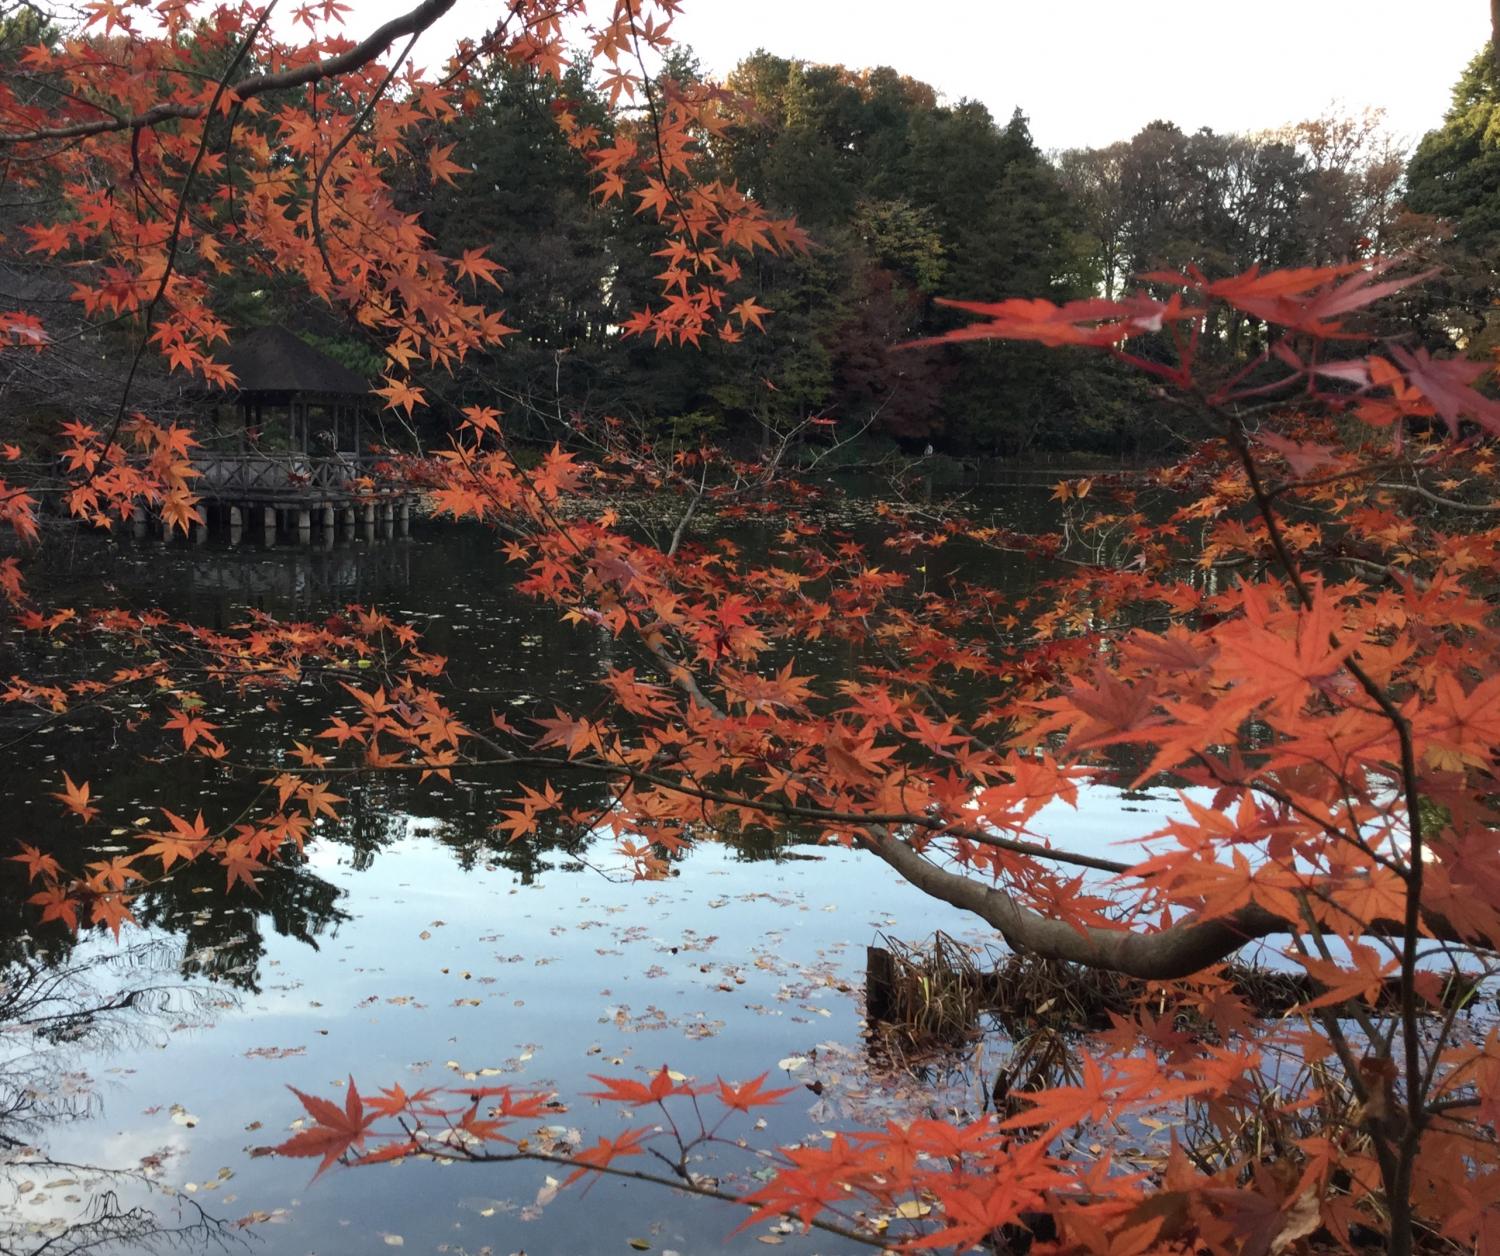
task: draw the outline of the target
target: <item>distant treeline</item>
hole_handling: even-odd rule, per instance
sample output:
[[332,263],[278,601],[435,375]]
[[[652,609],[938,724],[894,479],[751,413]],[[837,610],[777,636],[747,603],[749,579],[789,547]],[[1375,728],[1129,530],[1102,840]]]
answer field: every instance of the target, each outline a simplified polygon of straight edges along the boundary
[[[519,332],[499,351],[422,381],[439,406],[501,402],[515,426],[547,435],[576,415],[613,415],[662,434],[755,444],[816,416],[837,420],[813,429],[821,437],[867,429],[867,440],[964,456],[1075,451],[1128,457],[1165,450],[1194,420],[1100,355],[988,343],[923,351],[895,347],[956,322],[934,299],[1073,298],[1129,291],[1140,272],[1197,265],[1212,276],[1265,266],[1318,265],[1398,250],[1444,271],[1398,312],[1435,351],[1480,352],[1494,344],[1500,240],[1500,98],[1493,59],[1481,52],[1460,78],[1448,116],[1409,157],[1373,115],[1315,118],[1257,135],[1190,134],[1163,120],[1110,147],[1043,154],[1020,110],[1000,123],[978,102],[941,103],[934,89],[887,68],[858,72],[756,53],[729,77],[724,134],[698,159],[705,175],[733,182],[778,213],[794,213],[816,242],[809,255],[763,261],[752,279],[768,332],[685,350],[620,338],[620,322],[654,294],[653,228],[619,200],[601,207],[584,162],[562,141],[551,115],[563,107],[608,133],[614,118],[599,90],[575,74],[560,86],[521,67],[495,73],[480,86],[476,106],[432,142],[455,142],[474,170],[435,198],[415,175],[413,201],[438,248],[453,254],[481,245],[509,268],[496,302]],[[240,297],[245,321],[297,318],[298,300],[272,285]],[[1211,351],[1243,357],[1257,351],[1259,328],[1249,321],[1211,329]],[[319,341],[359,365],[363,350],[326,326]],[[684,53],[663,69],[664,78],[695,77],[697,65]]]

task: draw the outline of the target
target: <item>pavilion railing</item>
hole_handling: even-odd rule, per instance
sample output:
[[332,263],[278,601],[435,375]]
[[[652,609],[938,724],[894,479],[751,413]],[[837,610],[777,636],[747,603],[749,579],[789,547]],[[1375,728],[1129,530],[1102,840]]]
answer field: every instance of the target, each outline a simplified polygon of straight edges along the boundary
[[199,475],[193,486],[200,496],[230,499],[343,497],[361,491],[358,483],[368,472],[370,463],[354,454],[317,456],[294,452],[230,452],[202,451],[193,455],[192,462]]

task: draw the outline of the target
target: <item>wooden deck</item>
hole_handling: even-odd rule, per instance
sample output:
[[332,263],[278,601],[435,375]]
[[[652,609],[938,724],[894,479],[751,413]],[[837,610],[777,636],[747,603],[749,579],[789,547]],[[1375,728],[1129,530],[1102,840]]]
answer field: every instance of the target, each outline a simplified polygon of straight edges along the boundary
[[[294,451],[221,452],[204,449],[191,458],[199,476],[192,483],[210,527],[227,527],[232,539],[250,528],[269,539],[280,533],[307,540],[315,530],[327,537],[358,532],[369,540],[378,535],[406,535],[416,495],[407,489],[370,479],[373,460],[350,454],[312,456]],[[143,511],[137,512],[136,531],[143,534],[152,526]]]

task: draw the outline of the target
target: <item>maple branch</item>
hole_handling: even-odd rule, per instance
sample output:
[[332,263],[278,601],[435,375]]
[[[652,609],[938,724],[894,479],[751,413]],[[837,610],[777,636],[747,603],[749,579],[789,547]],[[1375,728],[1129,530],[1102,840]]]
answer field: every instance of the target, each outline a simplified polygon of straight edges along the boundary
[[[115,416],[103,443],[106,452],[113,446],[125,417],[134,382],[150,341],[155,313],[170,284],[182,238],[184,224],[187,218],[193,183],[208,151],[211,127],[205,122],[194,157],[184,176],[160,277],[155,290],[143,311],[141,333],[123,384]],[[277,0],[271,0],[244,39],[220,79],[206,110],[210,116],[216,111],[228,88],[229,80],[243,62],[257,37],[268,22]],[[107,463],[107,458],[101,458],[83,482],[85,487],[90,486]],[[138,130],[132,139],[140,139]]]
[[310,211],[314,240],[330,280],[337,284],[340,278],[336,272],[327,248],[320,212],[322,188],[326,177],[334,161],[360,130],[389,86],[401,64],[408,58],[421,33],[420,29],[411,34],[403,50],[394,60],[379,84],[363,107],[325,157],[315,174],[312,187]]
[[[426,0],[415,8],[387,22],[343,53],[317,62],[272,73],[254,74],[231,87],[238,100],[282,90],[305,86],[359,69],[380,55],[400,37],[423,32],[452,8],[456,0]],[[128,118],[105,118],[90,122],[17,133],[0,133],[0,144],[13,145],[56,139],[75,139],[116,131],[148,129],[171,119],[194,119],[209,113],[214,105],[166,102]]]
[[[1401,924],[1399,1023],[1402,1032],[1406,1097],[1406,1115],[1393,1174],[1381,1163],[1391,1209],[1390,1249],[1394,1256],[1406,1256],[1413,1246],[1412,1180],[1425,1120],[1424,1066],[1417,1003],[1416,982],[1424,881],[1424,838],[1414,737],[1410,719],[1354,658],[1345,656],[1341,664],[1388,721],[1398,738],[1400,786],[1406,811],[1408,842],[1404,912]],[[1310,609],[1314,600],[1291,553],[1237,415],[1226,415],[1230,443],[1241,462],[1257,506],[1279,560],[1303,608]]]
[[1445,508],[1469,513],[1492,514],[1500,513],[1500,503],[1482,504],[1465,502],[1442,496],[1433,492],[1420,483],[1378,482],[1373,486],[1380,489],[1414,494]]
[[936,899],[976,915],[998,930],[1012,949],[1151,981],[1170,981],[1190,976],[1224,959],[1256,939],[1288,930],[1288,921],[1254,906],[1222,919],[1198,921],[1191,918],[1152,934],[1088,927],[1048,917],[1018,904],[1010,894],[939,867],[888,831],[864,842],[863,846],[913,885]]
[[[673,1164],[674,1176],[670,1178],[640,1170],[627,1169],[562,1155],[536,1151],[491,1152],[473,1149],[455,1141],[434,1141],[429,1135],[420,1151],[435,1157],[476,1164],[496,1164],[526,1162],[553,1164],[598,1174],[651,1183],[699,1196],[748,1208],[757,1208],[758,1204],[740,1196],[680,1175]],[[805,1224],[868,1247],[885,1250],[890,1246],[887,1241],[837,1223],[815,1218],[802,1218]]]
[[[1191,976],[1225,959],[1249,943],[1272,935],[1296,931],[1301,926],[1254,904],[1215,920],[1188,917],[1153,934],[1078,925],[1043,915],[1017,903],[1009,893],[939,867],[889,831],[862,842],[862,847],[881,859],[912,885],[938,900],[976,915],[998,930],[1012,949],[1150,981],[1171,981]],[[1363,925],[1367,936],[1404,937],[1405,920],[1375,919]],[[1446,923],[1430,917],[1428,927],[1453,932]]]

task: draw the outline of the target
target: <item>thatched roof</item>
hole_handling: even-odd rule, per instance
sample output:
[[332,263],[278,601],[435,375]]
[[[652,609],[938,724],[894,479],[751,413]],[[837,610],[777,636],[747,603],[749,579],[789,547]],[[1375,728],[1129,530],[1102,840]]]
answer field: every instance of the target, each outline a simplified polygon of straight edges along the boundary
[[366,379],[278,325],[254,329],[231,339],[230,345],[217,354],[235,373],[241,393],[292,393],[359,396],[368,393],[370,385]]

